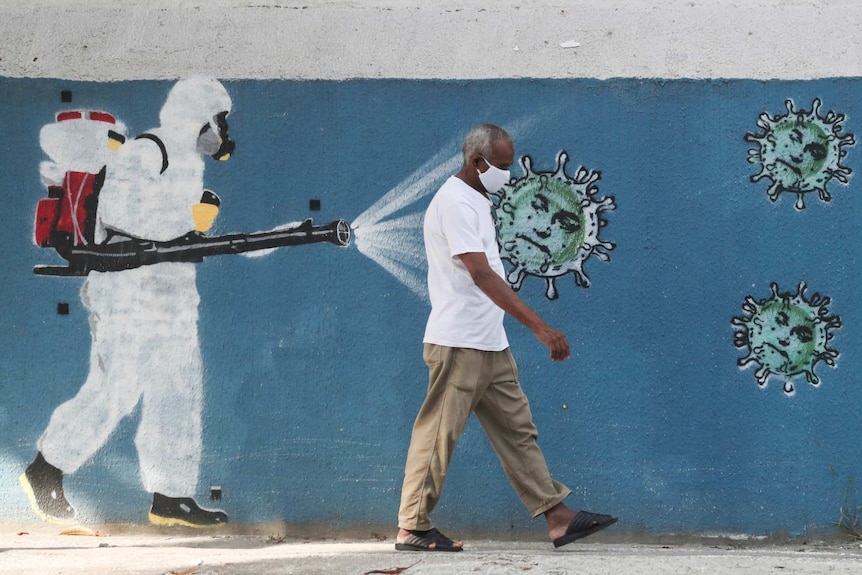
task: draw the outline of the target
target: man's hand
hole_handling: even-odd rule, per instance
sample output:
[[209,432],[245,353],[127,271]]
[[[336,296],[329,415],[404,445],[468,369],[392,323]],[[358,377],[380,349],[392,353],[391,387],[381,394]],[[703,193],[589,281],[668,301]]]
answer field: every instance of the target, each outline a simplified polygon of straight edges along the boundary
[[536,336],[550,351],[550,358],[554,361],[562,361],[570,358],[570,350],[568,341],[563,333],[546,325],[544,327],[534,332]]
[[467,269],[476,285],[497,305],[533,331],[536,336],[550,351],[550,358],[555,361],[561,361],[570,357],[570,350],[568,342],[564,334],[545,323],[530,307],[526,305],[509,285],[492,270],[484,253],[463,253],[458,256]]

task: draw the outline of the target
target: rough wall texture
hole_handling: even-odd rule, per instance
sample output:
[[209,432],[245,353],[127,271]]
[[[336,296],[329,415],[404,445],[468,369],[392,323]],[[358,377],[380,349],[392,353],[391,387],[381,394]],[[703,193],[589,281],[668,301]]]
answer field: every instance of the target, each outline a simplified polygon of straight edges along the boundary
[[[860,345],[858,150],[858,43],[843,37],[860,11],[848,3],[763,2],[745,9],[726,3],[539,4],[530,10],[510,4],[419,7],[404,3],[323,3],[254,7],[228,2],[201,5],[170,1],[128,9],[97,2],[73,9],[43,1],[25,9],[4,7],[0,86],[3,186],[2,314],[0,391],[0,523],[38,522],[18,478],[40,450],[65,472],[65,493],[83,523],[147,523],[154,490],[222,509],[238,524],[280,521],[346,526],[394,524],[407,438],[426,383],[420,340],[428,310],[419,218],[436,186],[458,167],[459,140],[475,122],[491,119],[509,128],[517,143],[515,179],[497,203],[502,250],[520,295],[571,338],[574,357],[557,366],[528,331],[513,321],[507,327],[552,472],[575,490],[570,503],[614,512],[626,531],[775,533],[823,530],[855,517],[859,462],[852,431],[861,392],[855,384]],[[53,277],[33,274],[34,265],[63,263],[55,251],[32,241],[37,204],[53,187],[69,192],[68,172],[98,173],[92,155],[81,154],[92,133],[119,144],[107,159],[101,222],[137,226],[150,238],[201,225],[204,187],[222,199],[210,236],[276,229],[311,216],[318,225],[344,218],[354,229],[350,247],[319,243],[284,248],[252,258],[230,255],[89,277]],[[475,421],[461,441],[436,520],[456,528],[534,530]],[[208,119],[224,108],[236,149],[227,163],[181,147],[185,125],[202,108]],[[105,381],[106,400],[83,402],[102,409],[95,417],[59,409],[87,383]],[[228,100],[213,83],[184,97],[173,79],[199,73],[220,77]],[[55,115],[70,110],[105,110],[115,118],[85,118]],[[793,30],[831,30],[804,47]],[[174,96],[186,107],[173,116],[162,109]],[[481,55],[479,38],[493,38],[491,54]]]
[[295,79],[396,78],[499,78],[503,77],[584,78],[642,77],[655,78],[766,78],[799,79],[859,75],[861,57],[856,32],[862,23],[862,8],[853,0],[755,0],[750,2],[723,0],[592,0],[519,2],[515,0],[442,0],[422,3],[413,0],[307,1],[274,2],[150,0],[125,7],[111,0],[39,0],[2,8],[0,75],[105,80],[176,78],[194,72],[224,78]]

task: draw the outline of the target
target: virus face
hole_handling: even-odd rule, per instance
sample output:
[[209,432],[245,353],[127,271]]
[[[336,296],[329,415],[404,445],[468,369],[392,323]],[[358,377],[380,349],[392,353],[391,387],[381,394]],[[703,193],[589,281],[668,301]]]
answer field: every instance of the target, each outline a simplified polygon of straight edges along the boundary
[[792,99],[785,102],[787,114],[770,117],[768,113],[761,114],[757,124],[763,130],[761,134],[747,133],[744,140],[758,144],[757,149],[749,149],[748,163],[761,163],[761,172],[750,178],[753,183],[767,177],[772,183],[767,192],[770,199],[775,202],[783,191],[796,194],[796,210],[805,209],[804,194],[817,191],[821,201],[831,201],[831,196],[825,187],[833,178],[846,185],[852,170],[840,163],[846,152],[841,148],[856,144],[853,134],[841,135],[844,115],[830,111],[824,116],[819,115],[820,99],[814,99],[811,112],[795,111]]
[[555,279],[567,273],[573,272],[577,286],[590,287],[590,282],[583,269],[584,262],[593,255],[604,261],[609,261],[608,252],[616,247],[613,243],[600,240],[598,236],[600,229],[607,224],[600,213],[615,209],[614,197],[610,196],[600,199],[595,198],[600,173],[580,167],[573,179],[564,172],[569,156],[562,150],[556,157],[556,170],[552,172],[533,172],[530,156],[523,156],[520,161],[524,173],[523,177],[511,180],[499,193],[495,199],[494,215],[501,249],[501,257],[513,267],[506,278],[517,292],[528,274],[546,279],[546,297],[553,300],[558,297]]
[[796,391],[790,378],[803,373],[809,383],[817,387],[821,380],[814,372],[815,365],[821,361],[834,367],[838,352],[827,346],[833,336],[829,331],[841,327],[841,319],[837,316],[828,316],[827,308],[831,299],[816,293],[809,298],[804,297],[806,285],[802,281],[796,294],[780,293],[777,284],[771,283],[772,296],[758,302],[749,295],[742,306],[747,315],[731,318],[734,329],[734,345],[738,348],[748,348],[748,356],[738,359],[738,366],[745,367],[752,363],[760,364],[754,376],[761,387],[765,387],[769,376],[773,375],[785,378],[784,391],[790,396]]

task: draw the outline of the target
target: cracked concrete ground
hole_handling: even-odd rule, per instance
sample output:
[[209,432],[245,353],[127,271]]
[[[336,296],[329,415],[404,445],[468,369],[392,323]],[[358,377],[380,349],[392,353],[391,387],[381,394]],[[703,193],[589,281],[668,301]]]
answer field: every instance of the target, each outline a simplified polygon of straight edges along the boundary
[[857,574],[862,572],[862,547],[858,542],[794,541],[781,542],[712,540],[667,541],[636,543],[598,537],[555,550],[549,543],[531,541],[467,540],[462,553],[423,553],[395,552],[392,540],[310,539],[249,535],[154,532],[108,535],[93,530],[81,535],[60,535],[60,530],[43,529],[36,532],[0,532],[0,573],[8,575],[114,575],[121,574],[162,575],[375,574],[394,575],[521,574],[530,573],[563,575],[680,574],[707,573],[713,575],[818,574]]

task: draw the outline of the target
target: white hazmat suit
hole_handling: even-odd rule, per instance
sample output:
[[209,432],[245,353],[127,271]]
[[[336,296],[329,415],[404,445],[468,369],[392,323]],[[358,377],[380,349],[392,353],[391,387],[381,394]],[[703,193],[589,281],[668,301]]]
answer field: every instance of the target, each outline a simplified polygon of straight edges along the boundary
[[[92,340],[89,376],[77,395],[56,409],[37,446],[46,461],[66,474],[74,473],[105,443],[120,421],[140,405],[140,422],[135,438],[144,490],[171,498],[190,497],[197,488],[202,447],[203,369],[198,334],[198,297],[195,264],[170,262],[116,272],[91,272],[82,288],[82,301],[89,311]],[[160,113],[160,126],[133,140],[127,141],[110,156],[98,205],[95,236],[97,244],[115,234],[162,241],[174,239],[196,229],[192,210],[203,194],[204,153],[215,153],[214,137],[220,134],[217,118],[224,119],[232,104],[226,89],[215,79],[194,78],[179,81],[172,89]]]

